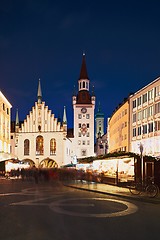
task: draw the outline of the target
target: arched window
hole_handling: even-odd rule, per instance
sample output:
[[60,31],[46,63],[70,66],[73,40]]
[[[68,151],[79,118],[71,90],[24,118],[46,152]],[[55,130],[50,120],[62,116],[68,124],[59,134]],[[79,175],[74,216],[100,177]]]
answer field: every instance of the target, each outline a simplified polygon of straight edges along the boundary
[[43,141],[43,137],[41,136],[37,136],[36,141],[36,155],[43,155],[44,151]]
[[88,82],[86,82],[86,86],[87,90],[89,89],[88,84]]
[[29,155],[29,141],[30,140],[26,139],[24,141],[24,155]]
[[55,138],[52,138],[50,141],[50,155],[54,155],[56,152],[56,142]]

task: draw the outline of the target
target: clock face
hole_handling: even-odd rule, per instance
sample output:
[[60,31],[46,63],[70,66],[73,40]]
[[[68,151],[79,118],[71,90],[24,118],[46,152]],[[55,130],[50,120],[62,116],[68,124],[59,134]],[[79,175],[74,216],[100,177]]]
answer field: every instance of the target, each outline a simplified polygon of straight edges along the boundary
[[86,108],[82,108],[81,111],[82,113],[86,113],[87,111],[87,109]]

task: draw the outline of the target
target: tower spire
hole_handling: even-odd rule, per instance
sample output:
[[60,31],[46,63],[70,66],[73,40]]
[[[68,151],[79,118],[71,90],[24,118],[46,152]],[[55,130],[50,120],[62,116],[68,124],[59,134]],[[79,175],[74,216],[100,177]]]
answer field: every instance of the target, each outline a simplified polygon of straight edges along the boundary
[[19,122],[18,109],[16,111],[16,117],[15,128],[15,132],[18,133],[19,131]]
[[63,129],[66,133],[67,131],[67,122],[66,111],[66,107],[64,106],[63,119]]
[[16,111],[16,126],[19,126],[19,122],[18,109]]
[[66,109],[65,105],[64,107],[63,118],[63,124],[67,124]]
[[[82,91],[88,92],[88,98],[89,96],[88,100],[90,98],[89,93],[89,82],[90,82],[88,77],[86,64],[85,55],[83,52],[82,63],[80,72],[80,76],[78,81],[79,91],[79,92]],[[87,94],[86,92],[85,94]]]
[[38,103],[41,104],[42,102],[42,94],[41,87],[40,80],[39,78],[38,89],[37,97],[38,99]]
[[80,73],[80,75],[79,79],[89,79],[88,76],[87,70],[85,57],[85,53],[83,53],[82,62]]

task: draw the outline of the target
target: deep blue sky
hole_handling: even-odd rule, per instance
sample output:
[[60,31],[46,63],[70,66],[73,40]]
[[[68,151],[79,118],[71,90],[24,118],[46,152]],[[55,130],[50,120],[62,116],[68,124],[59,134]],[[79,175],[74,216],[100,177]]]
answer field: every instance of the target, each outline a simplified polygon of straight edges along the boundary
[[8,99],[12,105],[12,120],[15,120],[15,112],[18,107],[20,120],[24,120],[37,99],[37,91],[38,79],[41,78],[41,83],[43,99],[52,111],[57,117],[63,113],[63,106],[66,105],[68,122],[69,127],[72,127],[72,100],[73,86],[77,85],[81,66],[83,50],[85,51],[88,74],[90,79],[90,84],[95,86],[95,91],[97,103],[96,112],[99,100],[106,119],[110,116],[116,107],[131,92],[135,92],[155,79],[160,76],[160,0],[125,0],[100,1],[89,0],[82,1],[26,0],[1,0],[0,7],[0,89]]

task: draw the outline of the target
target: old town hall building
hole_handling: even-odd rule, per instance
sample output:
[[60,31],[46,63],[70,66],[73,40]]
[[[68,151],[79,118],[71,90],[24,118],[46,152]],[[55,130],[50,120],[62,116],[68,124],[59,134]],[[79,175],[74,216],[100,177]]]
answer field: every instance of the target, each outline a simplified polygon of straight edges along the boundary
[[73,132],[70,136],[68,133],[67,124],[66,110],[64,106],[63,119],[62,123],[55,116],[42,99],[42,94],[40,81],[39,79],[38,88],[37,100],[29,113],[23,123],[20,124],[18,116],[18,110],[17,110],[15,126],[14,130],[11,134],[11,152],[14,157],[22,161],[30,162],[30,165],[38,167],[58,167],[75,162],[79,158],[94,156],[94,120],[95,98],[94,93],[90,94],[89,89],[90,82],[88,77],[86,65],[85,54],[83,54],[79,80],[78,81],[78,94],[73,94],[72,98],[74,122],[74,127]]
[[90,82],[88,77],[85,59],[85,55],[83,53],[82,65],[80,75],[80,77],[78,81],[78,94],[76,95],[74,94],[72,98],[73,107],[74,113],[74,147],[75,155],[79,158],[91,156],[95,155],[94,154],[94,120],[95,98],[94,93],[93,91],[91,96],[89,90],[89,86]]

